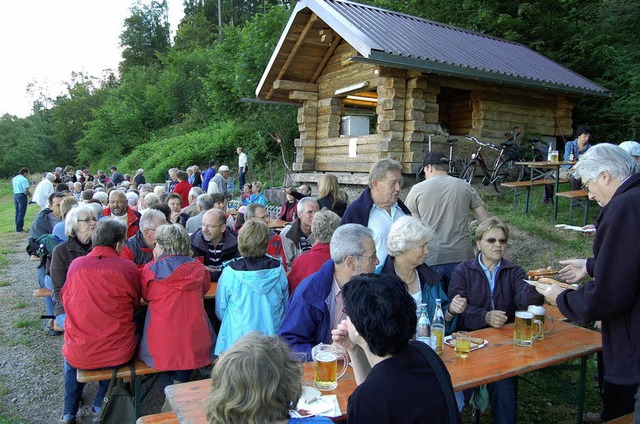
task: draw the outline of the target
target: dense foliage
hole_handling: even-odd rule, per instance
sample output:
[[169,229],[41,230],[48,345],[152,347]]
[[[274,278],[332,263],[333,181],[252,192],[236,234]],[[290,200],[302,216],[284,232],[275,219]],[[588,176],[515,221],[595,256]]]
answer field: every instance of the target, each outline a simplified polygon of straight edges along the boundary
[[[282,154],[290,164],[293,157],[293,140],[297,133],[295,108],[263,105],[240,101],[253,96],[255,88],[291,12],[287,2],[272,0],[223,0],[219,11],[217,0],[184,0],[185,14],[172,45],[169,38],[166,1],[139,2],[125,21],[121,41],[124,50],[118,76],[109,71],[99,77],[73,73],[64,96],[53,99],[40,98],[34,104],[33,115],[23,119],[7,115],[0,118],[0,177],[10,176],[25,164],[35,171],[49,170],[58,165],[89,165],[94,171],[115,164],[128,173],[142,166],[153,180],[162,180],[168,167],[204,166],[212,158],[232,166],[236,163],[235,148],[241,144],[250,155],[253,177],[261,177],[272,183],[282,183]],[[614,97],[608,102],[579,101],[574,113],[574,123],[588,122],[597,129],[597,140],[621,141],[640,137],[640,71],[637,66],[640,53],[640,0],[532,0],[528,1],[486,0],[369,0],[368,3],[520,42],[544,54],[610,89]]]

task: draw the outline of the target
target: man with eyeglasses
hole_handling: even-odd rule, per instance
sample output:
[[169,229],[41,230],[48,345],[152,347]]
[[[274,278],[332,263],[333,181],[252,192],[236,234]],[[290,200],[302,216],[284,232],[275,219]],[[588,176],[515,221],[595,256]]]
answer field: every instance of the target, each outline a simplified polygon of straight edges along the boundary
[[345,224],[336,229],[330,241],[331,260],[327,261],[320,269],[302,281],[293,294],[282,325],[278,333],[291,347],[294,352],[306,353],[306,360],[312,360],[311,351],[312,347],[320,343],[331,343],[331,331],[345,318],[342,294],[342,288],[353,276],[373,272],[379,262],[376,253],[376,248],[371,230],[359,224]]
[[139,269],[142,269],[145,265],[153,260],[153,250],[155,243],[155,232],[156,228],[167,223],[164,213],[155,209],[148,209],[142,215],[140,219],[139,230],[134,236],[128,238],[120,256],[135,262]]
[[604,371],[603,402],[603,420],[608,421],[635,411],[636,423],[640,414],[640,265],[639,257],[640,217],[638,210],[640,203],[640,167],[634,159],[620,147],[606,143],[593,146],[580,159],[573,169],[574,177],[582,179],[590,200],[596,200],[603,208],[596,221],[597,230],[593,244],[593,257],[586,259],[572,259],[560,261],[564,267],[559,271],[560,278],[569,283],[575,283],[587,277],[593,278],[576,290],[564,290],[557,283],[546,289],[537,289],[551,304],[556,304],[563,315],[575,322],[587,322],[602,321],[602,350]]
[[372,230],[378,258],[383,263],[387,256],[387,238],[391,225],[401,217],[411,213],[399,197],[403,182],[402,173],[402,166],[399,162],[389,158],[379,160],[372,165],[369,175],[369,185],[363,191],[360,196],[348,206],[341,220],[341,224],[354,223],[364,225]]
[[429,244],[429,251],[425,263],[441,275],[443,288],[446,292],[454,269],[459,264],[472,258],[473,254],[472,246],[468,239],[470,215],[474,216],[478,222],[482,222],[489,218],[489,214],[483,201],[474,188],[469,184],[458,178],[448,175],[449,163],[444,154],[437,152],[426,154],[422,168],[426,179],[412,187],[406,199],[406,204],[414,217],[418,218],[426,225],[434,229],[435,237]]
[[239,256],[238,245],[236,237],[227,229],[225,213],[218,209],[214,208],[207,211],[202,218],[202,228],[196,232],[191,237],[191,242],[193,253],[193,257],[201,259],[203,263],[210,273],[210,278],[212,282],[217,281],[221,273],[221,268],[223,263]]

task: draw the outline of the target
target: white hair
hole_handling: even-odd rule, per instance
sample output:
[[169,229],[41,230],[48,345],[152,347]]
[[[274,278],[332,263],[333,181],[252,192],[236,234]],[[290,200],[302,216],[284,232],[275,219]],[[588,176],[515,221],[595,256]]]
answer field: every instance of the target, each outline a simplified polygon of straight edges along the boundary
[[403,216],[391,225],[388,235],[387,242],[387,249],[390,256],[395,257],[399,256],[414,247],[428,243],[433,240],[435,234],[434,230],[427,226],[419,219],[412,216]]
[[605,143],[601,143],[588,149],[586,153],[580,156],[579,160],[572,170],[575,178],[579,178],[586,182],[595,178],[603,172],[608,172],[612,178],[621,182],[627,178],[639,172],[639,165],[634,158],[623,149],[616,145]]
[[346,224],[337,228],[333,234],[330,243],[330,250],[331,258],[335,264],[341,264],[346,260],[348,256],[362,256],[365,252],[365,240],[373,240],[373,234],[372,230],[359,224]]

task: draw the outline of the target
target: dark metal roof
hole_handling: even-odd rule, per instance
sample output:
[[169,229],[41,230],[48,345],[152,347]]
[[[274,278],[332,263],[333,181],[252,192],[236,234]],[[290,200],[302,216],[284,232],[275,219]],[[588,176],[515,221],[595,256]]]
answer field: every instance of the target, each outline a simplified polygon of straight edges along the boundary
[[340,0],[301,0],[296,7],[298,11],[308,7],[356,49],[362,57],[357,60],[391,66],[417,69],[433,73],[487,81],[493,83],[504,83],[573,94],[601,97],[610,97],[609,90],[570,70],[542,55],[518,43],[512,42],[428,20],[366,5]]

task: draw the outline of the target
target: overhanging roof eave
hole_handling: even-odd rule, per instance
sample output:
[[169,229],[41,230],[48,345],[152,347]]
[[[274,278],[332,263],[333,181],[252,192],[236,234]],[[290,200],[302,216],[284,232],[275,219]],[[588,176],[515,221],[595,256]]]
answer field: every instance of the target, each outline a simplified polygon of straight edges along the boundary
[[540,81],[524,79],[524,78],[506,75],[500,75],[480,70],[467,68],[415,58],[395,55],[378,51],[373,51],[370,58],[357,56],[350,59],[353,61],[367,63],[404,69],[412,69],[440,75],[458,77],[464,79],[468,79],[487,82],[489,83],[506,85],[565,94],[603,99],[609,99],[612,95],[610,91],[605,91],[601,92],[577,87],[571,87],[564,85]]

